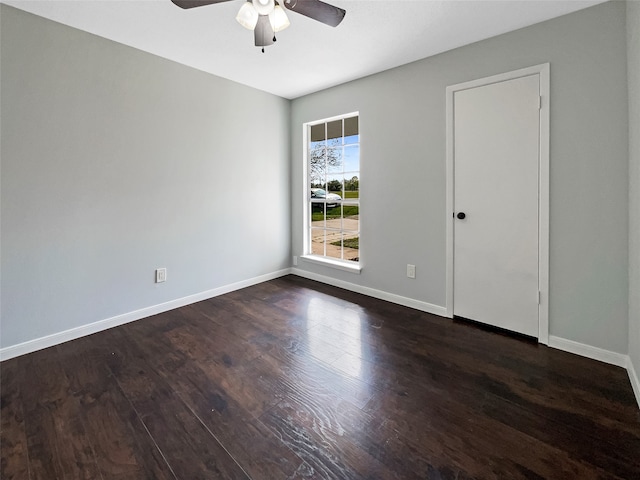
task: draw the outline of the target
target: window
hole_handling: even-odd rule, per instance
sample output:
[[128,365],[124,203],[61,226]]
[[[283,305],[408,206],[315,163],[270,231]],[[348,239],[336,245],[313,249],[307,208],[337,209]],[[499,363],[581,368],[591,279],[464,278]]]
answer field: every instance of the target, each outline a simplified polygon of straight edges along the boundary
[[327,259],[342,262],[348,265],[357,266],[360,258],[359,248],[360,232],[359,211],[360,205],[360,152],[359,117],[357,113],[307,124],[307,217],[306,254],[321,259]]

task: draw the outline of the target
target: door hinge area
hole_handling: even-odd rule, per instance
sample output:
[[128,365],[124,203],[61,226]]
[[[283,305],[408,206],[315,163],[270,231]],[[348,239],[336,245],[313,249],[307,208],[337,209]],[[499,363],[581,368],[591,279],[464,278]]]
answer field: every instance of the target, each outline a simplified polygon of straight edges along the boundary
[[541,293],[542,292],[538,291],[537,296],[537,302],[539,306],[541,303]]
[[538,110],[541,110],[542,104],[542,96],[539,96],[538,99]]

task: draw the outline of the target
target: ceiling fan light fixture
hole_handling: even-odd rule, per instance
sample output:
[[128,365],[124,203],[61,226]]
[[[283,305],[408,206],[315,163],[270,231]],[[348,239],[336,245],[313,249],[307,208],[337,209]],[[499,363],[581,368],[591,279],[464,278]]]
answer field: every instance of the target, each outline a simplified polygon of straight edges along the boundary
[[253,3],[249,0],[243,4],[236,17],[236,20],[245,28],[250,30],[254,30],[258,21],[259,13],[254,7]]
[[269,19],[274,32],[276,33],[285,29],[290,26],[290,22],[284,10],[281,6],[276,3],[274,10],[269,14]]
[[253,7],[259,15],[268,15],[274,10],[275,4],[275,0],[252,0]]

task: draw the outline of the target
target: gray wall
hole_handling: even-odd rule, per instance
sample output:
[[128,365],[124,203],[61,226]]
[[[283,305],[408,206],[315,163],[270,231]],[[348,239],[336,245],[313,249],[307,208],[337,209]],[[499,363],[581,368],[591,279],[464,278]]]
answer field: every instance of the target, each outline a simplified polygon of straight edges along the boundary
[[[296,100],[290,102],[1,5],[1,14],[1,303],[1,348],[289,267],[289,254],[302,254],[302,208],[296,200],[290,208],[288,188],[293,178],[292,199],[303,197],[301,123],[356,110],[361,112],[363,173],[363,273],[357,275],[300,262],[299,268],[444,307],[445,299],[445,92],[446,85],[551,61],[551,334],[632,356],[636,370],[640,370],[639,258],[638,41],[638,3],[629,2],[629,51],[625,50],[625,3],[611,2]],[[270,121],[247,136],[256,112],[270,111]],[[170,281],[160,285],[153,284],[153,269],[167,266]],[[269,203],[250,194],[256,184],[269,191]],[[405,277],[405,264],[417,264],[417,279]],[[627,115],[627,52],[629,57],[629,119]],[[632,243],[628,270],[627,243]],[[289,172],[289,145],[293,162]],[[628,217],[628,198],[633,209]]]
[[627,4],[627,37],[629,104],[629,203],[630,207],[629,263],[629,354],[636,373],[640,375],[640,2],[630,0]]
[[[289,167],[289,101],[270,95],[2,5],[1,10],[1,127],[1,316],[2,348],[282,269],[290,265]],[[154,268],[168,267],[168,283],[154,285]],[[256,124],[257,112],[269,112],[268,121]]]
[[[301,124],[310,121],[352,111],[360,111],[362,172],[361,256],[363,265],[361,276],[301,261],[297,268],[437,305],[445,306],[445,86],[547,62],[551,62],[550,334],[619,353],[626,353],[628,348],[628,168],[627,149],[628,135],[625,19],[625,2],[611,2],[433,57],[292,101],[292,199],[303,199]],[[292,254],[302,255],[303,212],[301,202],[292,202]],[[406,263],[417,265],[417,279],[406,279]]]

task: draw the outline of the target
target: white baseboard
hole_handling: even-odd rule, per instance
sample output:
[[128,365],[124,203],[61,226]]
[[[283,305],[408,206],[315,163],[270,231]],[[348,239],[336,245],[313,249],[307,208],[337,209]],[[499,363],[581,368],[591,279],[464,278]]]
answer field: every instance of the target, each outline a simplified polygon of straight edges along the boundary
[[633,364],[629,356],[627,366],[627,370],[632,387],[639,407],[640,407],[640,383],[636,372]]
[[247,287],[283,276],[292,273],[288,268],[227,285],[156,305],[144,308],[70,329],[0,349],[0,361],[6,360],[43,349],[127,323],[161,313]]
[[548,346],[554,348],[572,353],[606,363],[626,368],[628,365],[629,359],[628,355],[618,353],[592,346],[555,336],[551,335],[550,334]]
[[351,291],[412,308],[444,317],[447,317],[447,312],[445,307],[440,306],[402,296],[340,280],[330,277],[318,274],[295,268],[291,268],[291,273],[295,275]]

